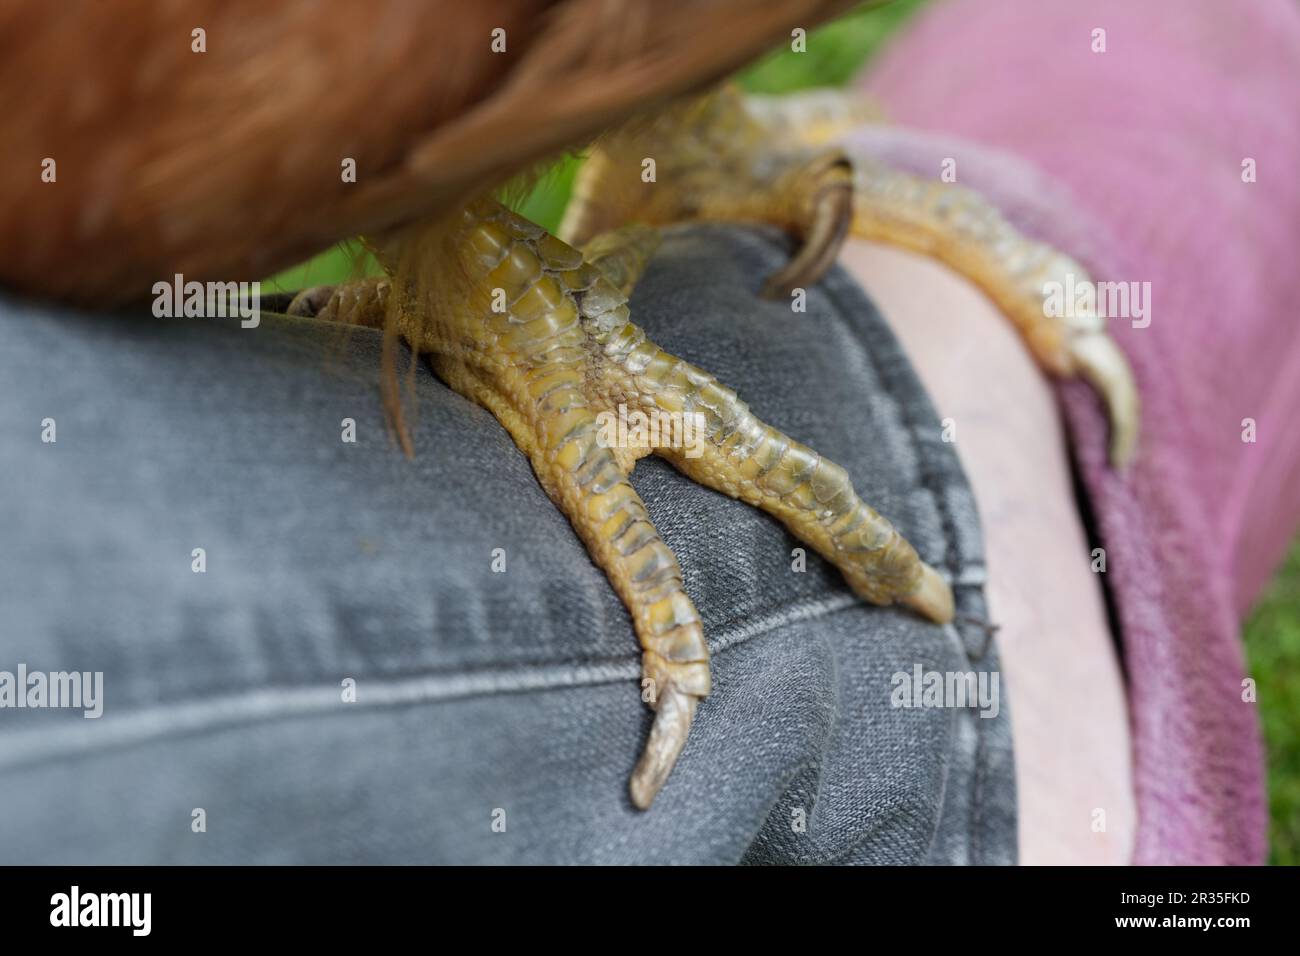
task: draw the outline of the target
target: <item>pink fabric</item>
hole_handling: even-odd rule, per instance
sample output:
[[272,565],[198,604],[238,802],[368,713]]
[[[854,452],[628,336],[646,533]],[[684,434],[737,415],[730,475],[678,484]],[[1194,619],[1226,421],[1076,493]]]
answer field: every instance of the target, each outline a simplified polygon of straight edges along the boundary
[[[1100,280],[1151,282],[1152,322],[1145,330],[1114,318],[1110,328],[1135,367],[1143,403],[1141,452],[1126,478],[1105,466],[1107,423],[1093,394],[1074,382],[1060,388],[1076,452],[1108,555],[1107,583],[1116,601],[1129,683],[1139,818],[1135,863],[1257,863],[1265,857],[1266,813],[1256,705],[1243,701],[1239,621],[1278,561],[1300,522],[1300,431],[1287,420],[1300,409],[1300,169],[1300,8],[1291,0],[1091,0],[952,0],[935,4],[873,66],[863,85],[902,126],[942,132],[945,136],[878,136],[874,147],[937,175],[944,156],[957,159],[957,180],[982,189],[1022,228],[1076,256]],[[1256,420],[1257,443],[1242,442],[1242,419]],[[1243,183],[1242,162],[1254,158],[1258,182]],[[1105,29],[1106,52],[1092,52],[1097,28]]]

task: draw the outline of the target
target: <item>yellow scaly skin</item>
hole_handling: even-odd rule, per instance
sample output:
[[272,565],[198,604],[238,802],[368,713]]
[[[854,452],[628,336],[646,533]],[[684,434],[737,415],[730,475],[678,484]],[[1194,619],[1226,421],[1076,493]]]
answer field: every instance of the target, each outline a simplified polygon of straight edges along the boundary
[[[707,373],[659,349],[630,319],[626,296],[653,249],[655,233],[634,228],[597,238],[584,254],[488,199],[471,202],[451,229],[413,228],[380,248],[380,258],[399,278],[368,280],[302,294],[289,311],[373,326],[394,326],[416,351],[430,353],[436,372],[450,387],[492,411],[530,460],[543,488],[570,521],[628,609],[643,652],[643,685],[655,714],[649,740],[629,782],[634,805],[646,809],[662,787],[685,743],[697,703],[710,692],[709,656],[698,613],[684,589],[680,566],[657,532],[628,477],[638,457],[658,453],[695,481],[771,513],[841,570],[856,593],[875,604],[905,603],[935,621],[951,620],[954,605],[949,587],[887,521],[857,497],[844,470],[755,418],[744,403]],[[702,454],[693,458],[681,446],[606,447],[597,416],[622,404],[630,411],[699,414],[703,423]],[[420,274],[421,261],[444,278],[443,284],[405,283],[401,277]],[[394,301],[393,286],[405,289]]]

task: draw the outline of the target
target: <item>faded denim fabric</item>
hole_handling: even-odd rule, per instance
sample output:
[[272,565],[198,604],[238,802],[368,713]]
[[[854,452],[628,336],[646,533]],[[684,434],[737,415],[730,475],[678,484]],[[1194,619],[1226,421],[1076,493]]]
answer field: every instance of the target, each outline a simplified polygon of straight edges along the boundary
[[[795,540],[770,516],[689,482],[656,458],[639,462],[632,481],[681,564],[713,650],[714,693],[701,705],[687,749],[651,811],[634,811],[625,787],[652,718],[639,696],[639,652],[625,609],[494,417],[417,369],[416,459],[407,461],[386,434],[378,396],[379,335],[268,315],[255,330],[224,319],[154,319],[147,304],[123,315],[89,315],[8,299],[0,301],[0,669],[103,671],[104,715],[95,721],[76,711],[0,709],[0,863],[1012,863],[1016,858],[1014,789],[1006,683],[995,719],[971,709],[891,707],[893,674],[999,669],[984,618],[982,542],[970,490],[927,397],[878,312],[841,270],[808,292],[807,313],[755,297],[760,282],[789,252],[776,234],[715,226],[673,230],[635,293],[632,314],[659,344],[718,375],[765,419],[847,467],[861,496],[890,518],[955,586],[960,624],[944,627],[856,600],[836,571],[810,552],[804,574],[791,570]],[[341,442],[342,419],[356,420],[356,444]],[[41,443],[44,418],[56,420],[57,442]],[[193,549],[206,550],[206,572],[192,572]],[[506,572],[492,573],[493,549],[504,549]],[[206,832],[191,831],[195,809],[206,812]],[[344,703],[342,683],[351,678],[357,700]]]

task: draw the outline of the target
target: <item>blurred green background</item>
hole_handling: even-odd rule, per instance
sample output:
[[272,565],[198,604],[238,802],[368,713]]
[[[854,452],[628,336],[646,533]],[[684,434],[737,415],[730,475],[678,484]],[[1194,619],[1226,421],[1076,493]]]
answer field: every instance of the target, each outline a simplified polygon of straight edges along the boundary
[[1269,761],[1270,827],[1270,862],[1282,865],[1300,865],[1300,544],[1300,540],[1293,546],[1287,561],[1255,608],[1245,626],[1245,640],[1249,674],[1257,681],[1257,697]]
[[[1271,829],[1271,863],[1300,865],[1300,548],[1299,540],[1285,565],[1257,605],[1245,626],[1245,641],[1250,675],[1256,680],[1260,714],[1268,750]],[[819,86],[843,85],[874,53],[881,43],[905,22],[926,0],[898,0],[854,12],[809,34],[806,53],[793,53],[786,45],[741,72],[737,78],[743,87],[754,92],[779,93]],[[343,244],[268,280],[272,291],[291,291],[313,285],[337,282],[374,267],[354,244]],[[552,231],[559,223],[581,158],[574,156],[563,158],[541,177],[529,195],[515,206],[522,214]]]

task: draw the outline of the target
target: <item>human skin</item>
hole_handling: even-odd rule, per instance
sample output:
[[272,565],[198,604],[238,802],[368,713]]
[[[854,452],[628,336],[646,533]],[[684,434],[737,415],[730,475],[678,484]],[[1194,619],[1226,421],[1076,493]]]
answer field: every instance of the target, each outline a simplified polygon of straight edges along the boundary
[[1130,861],[1136,822],[1127,709],[1120,667],[1106,615],[1101,577],[1093,571],[1090,545],[1076,504],[1065,436],[1051,388],[1009,322],[974,286],[936,261],[895,248],[851,238],[841,258],[889,321],[941,416],[955,423],[955,446],[972,487],[982,521],[988,569],[987,596],[991,622],[995,625],[1011,712],[1018,792],[1020,857],[1023,864],[1125,864]]

